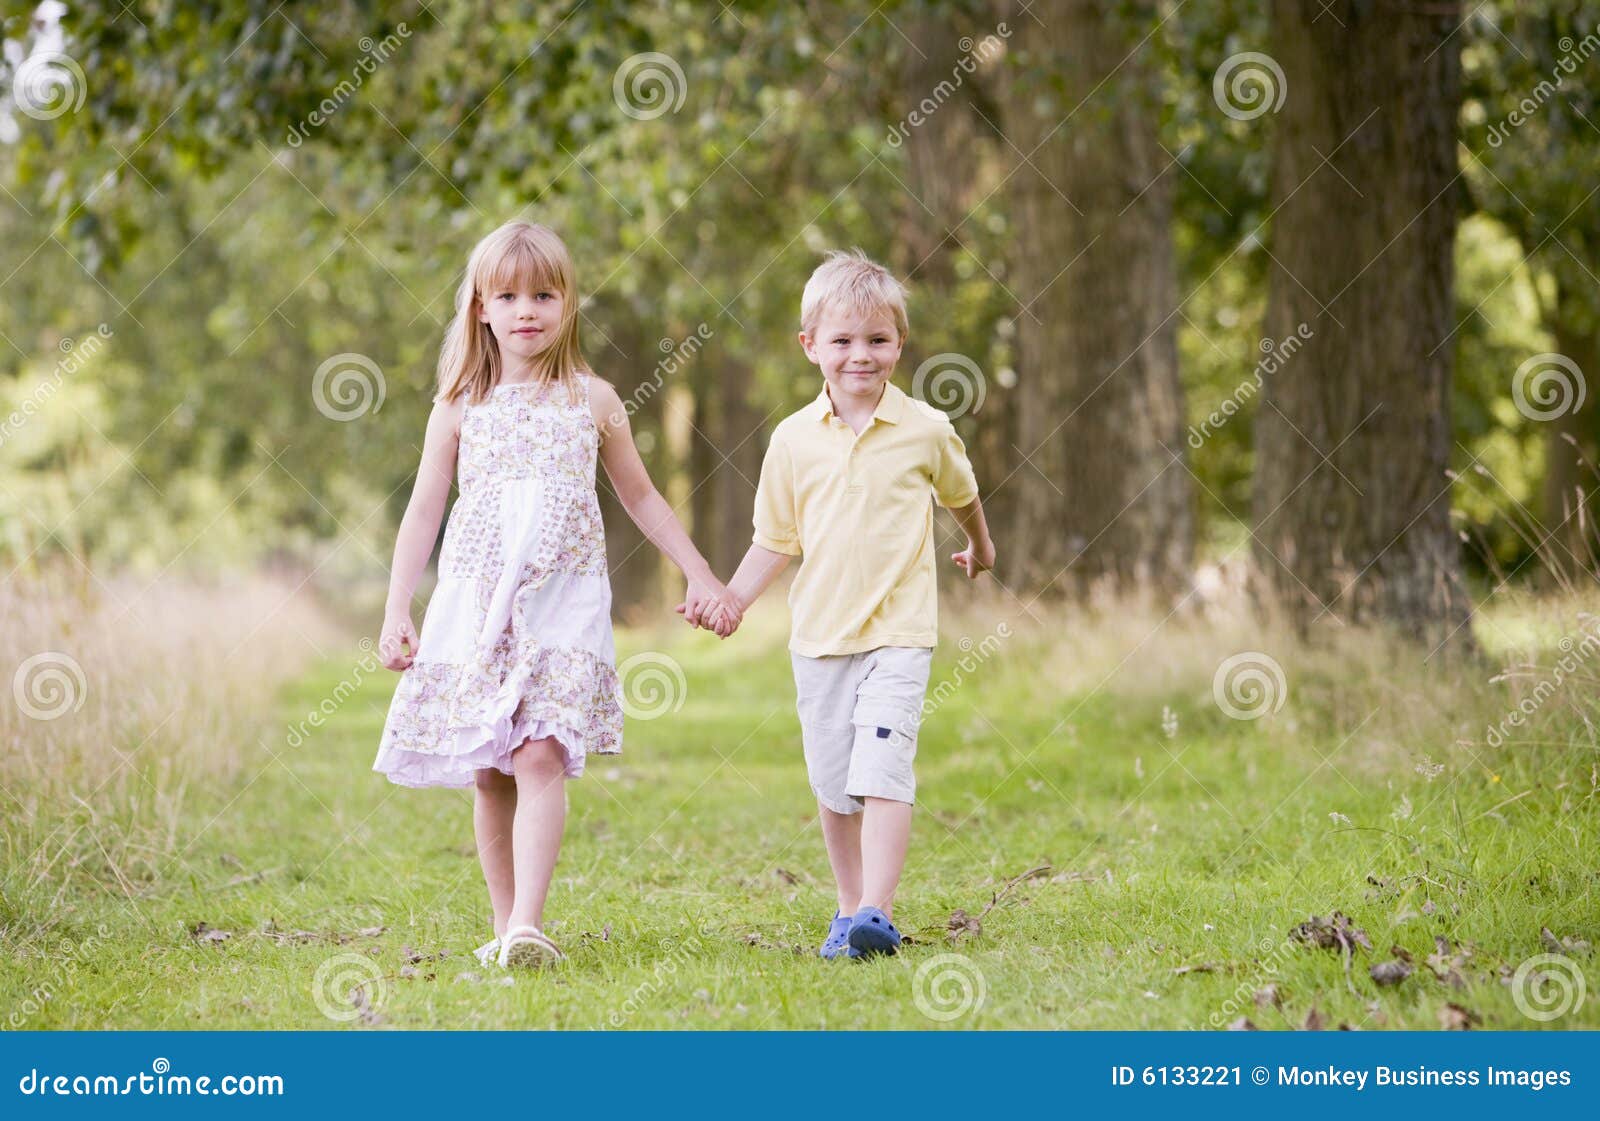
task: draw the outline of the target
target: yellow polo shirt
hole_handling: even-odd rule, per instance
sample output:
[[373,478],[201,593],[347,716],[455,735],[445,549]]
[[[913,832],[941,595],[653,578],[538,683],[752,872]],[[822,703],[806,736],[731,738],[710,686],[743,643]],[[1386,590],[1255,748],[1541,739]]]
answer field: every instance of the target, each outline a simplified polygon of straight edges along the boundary
[[946,415],[887,383],[875,412],[858,437],[834,412],[826,387],[815,400],[776,426],[763,462],[754,509],[754,543],[773,552],[803,556],[788,597],[793,616],[790,650],[806,656],[851,654],[891,645],[933,647],[937,642],[936,560],[931,499],[948,508],[964,507],[979,496],[975,478],[961,440]]

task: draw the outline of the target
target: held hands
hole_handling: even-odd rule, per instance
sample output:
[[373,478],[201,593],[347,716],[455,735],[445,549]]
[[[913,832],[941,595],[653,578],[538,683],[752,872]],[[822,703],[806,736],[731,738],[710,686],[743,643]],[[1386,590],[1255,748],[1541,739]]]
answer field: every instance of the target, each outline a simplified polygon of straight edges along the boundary
[[412,665],[418,645],[418,637],[408,613],[391,611],[386,613],[378,646],[381,662],[385,668],[396,671],[404,671]]
[[995,548],[992,542],[986,538],[981,544],[975,542],[969,537],[967,549],[953,554],[951,558],[956,565],[964,570],[969,579],[976,579],[980,573],[991,570],[995,563]]
[[714,579],[707,581],[690,579],[684,601],[674,609],[692,626],[710,630],[725,639],[736,630],[742,620],[742,612],[726,587]]

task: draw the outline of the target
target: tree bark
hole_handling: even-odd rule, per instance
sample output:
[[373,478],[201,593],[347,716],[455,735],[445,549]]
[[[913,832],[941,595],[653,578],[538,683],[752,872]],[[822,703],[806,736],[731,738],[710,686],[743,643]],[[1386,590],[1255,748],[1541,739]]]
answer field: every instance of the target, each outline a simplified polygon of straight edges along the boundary
[[[1542,526],[1538,528],[1540,538],[1548,538],[1542,551],[1546,563],[1568,580],[1577,581],[1584,572],[1597,572],[1595,521],[1597,477],[1594,470],[1597,453],[1596,429],[1600,414],[1595,398],[1595,385],[1585,385],[1582,405],[1563,411],[1547,423],[1545,474],[1542,499]],[[1574,361],[1584,378],[1592,380],[1600,369],[1600,335],[1588,323],[1588,314],[1563,315],[1559,300],[1554,323],[1548,323],[1559,353]]]
[[1288,86],[1281,109],[1272,121],[1273,199],[1267,333],[1272,341],[1310,332],[1309,340],[1265,379],[1256,425],[1255,558],[1261,589],[1302,629],[1319,619],[1350,623],[1386,622],[1471,643],[1457,538],[1450,526],[1451,379],[1452,249],[1456,223],[1456,124],[1460,95],[1457,5],[1274,0],[1272,54]]
[[1008,161],[1021,161],[1007,183],[1015,229],[1011,287],[1017,298],[1017,441],[1002,551],[1013,559],[1003,570],[1029,586],[1081,593],[1092,587],[1177,589],[1187,580],[1193,547],[1193,488],[1184,463],[1183,410],[1176,341],[1179,304],[1171,234],[1172,202],[1170,159],[1157,141],[1157,82],[1140,39],[1154,22],[1153,6],[1137,3],[1138,27],[1128,24],[1111,0],[1055,0],[1014,16],[1005,98]]

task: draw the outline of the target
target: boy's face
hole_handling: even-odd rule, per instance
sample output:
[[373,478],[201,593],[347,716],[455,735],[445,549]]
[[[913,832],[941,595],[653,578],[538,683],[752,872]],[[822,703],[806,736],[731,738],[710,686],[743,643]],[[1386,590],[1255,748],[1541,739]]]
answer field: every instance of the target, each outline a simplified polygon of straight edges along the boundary
[[487,293],[480,303],[478,315],[480,321],[488,324],[503,353],[525,360],[536,356],[549,346],[556,336],[562,321],[564,300],[560,292],[548,287],[529,291],[499,291]]
[[849,313],[824,310],[817,323],[814,336],[800,332],[800,343],[810,361],[819,365],[834,403],[876,404],[900,357],[903,341],[888,311],[857,317]]

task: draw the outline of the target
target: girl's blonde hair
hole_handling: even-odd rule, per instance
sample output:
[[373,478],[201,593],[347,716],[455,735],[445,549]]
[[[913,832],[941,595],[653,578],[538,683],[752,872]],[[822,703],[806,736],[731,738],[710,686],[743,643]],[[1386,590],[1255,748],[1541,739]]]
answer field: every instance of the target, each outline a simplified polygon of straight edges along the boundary
[[464,394],[470,404],[480,403],[499,382],[503,371],[501,351],[489,325],[479,320],[478,310],[487,296],[506,291],[556,291],[563,297],[562,319],[550,344],[534,359],[533,380],[543,385],[560,383],[575,404],[582,398],[578,375],[589,370],[579,348],[579,312],[573,265],[568,249],[556,233],[542,225],[512,219],[482,239],[472,251],[455,298],[455,314],[442,346],[438,364],[436,401],[452,402]]

